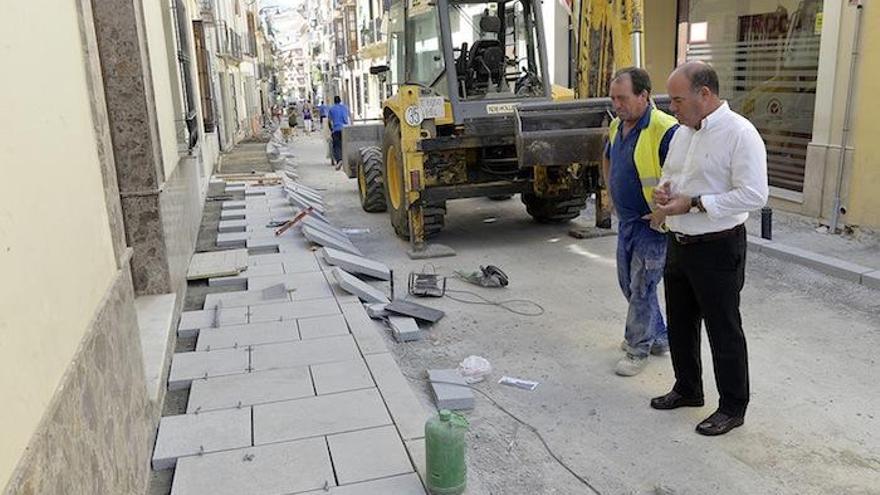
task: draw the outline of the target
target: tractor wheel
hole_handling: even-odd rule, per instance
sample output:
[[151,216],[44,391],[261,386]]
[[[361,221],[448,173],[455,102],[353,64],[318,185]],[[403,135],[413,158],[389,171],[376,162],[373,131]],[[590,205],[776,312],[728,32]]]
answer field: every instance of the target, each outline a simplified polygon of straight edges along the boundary
[[391,119],[384,128],[383,145],[383,161],[382,176],[384,180],[386,193],[386,206],[389,213],[391,223],[399,237],[407,240],[409,236],[408,207],[404,182],[403,157],[401,146],[401,138],[400,123],[395,119]]
[[360,156],[357,166],[357,173],[359,194],[362,207],[364,211],[372,213],[386,211],[385,187],[382,174],[383,163],[382,158],[382,149],[376,146],[371,146],[359,149]]
[[537,222],[544,223],[564,223],[577,217],[586,206],[586,195],[555,197],[544,198],[531,194],[522,193],[521,198],[522,202],[526,205],[527,211]]

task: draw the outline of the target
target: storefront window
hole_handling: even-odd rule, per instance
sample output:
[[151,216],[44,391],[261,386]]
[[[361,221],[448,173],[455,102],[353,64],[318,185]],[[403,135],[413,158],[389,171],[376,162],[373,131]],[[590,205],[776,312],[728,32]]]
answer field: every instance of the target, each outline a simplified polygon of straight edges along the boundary
[[769,183],[773,187],[802,193],[807,146],[811,140],[822,21],[822,0],[756,0],[731,2],[727,0],[690,0],[688,8],[688,41],[686,49],[686,60],[701,60],[712,64],[719,75],[721,96],[729,101],[731,108],[750,119],[762,135],[767,145]]

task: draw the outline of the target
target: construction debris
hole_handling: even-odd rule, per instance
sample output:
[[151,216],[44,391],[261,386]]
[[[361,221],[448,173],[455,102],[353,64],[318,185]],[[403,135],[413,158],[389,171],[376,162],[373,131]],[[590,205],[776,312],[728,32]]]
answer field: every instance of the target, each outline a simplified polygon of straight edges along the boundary
[[436,407],[439,409],[460,410],[466,410],[473,409],[475,405],[475,400],[474,395],[464,378],[457,369],[440,369],[427,371],[433,397],[434,397]]

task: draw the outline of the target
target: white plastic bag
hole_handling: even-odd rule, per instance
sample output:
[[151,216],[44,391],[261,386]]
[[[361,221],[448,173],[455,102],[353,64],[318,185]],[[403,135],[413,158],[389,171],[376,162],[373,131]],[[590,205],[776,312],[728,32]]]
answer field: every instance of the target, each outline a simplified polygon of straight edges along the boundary
[[492,369],[491,365],[488,360],[479,356],[471,355],[462,361],[459,365],[459,370],[465,381],[470,384],[481,382],[485,377],[491,373]]

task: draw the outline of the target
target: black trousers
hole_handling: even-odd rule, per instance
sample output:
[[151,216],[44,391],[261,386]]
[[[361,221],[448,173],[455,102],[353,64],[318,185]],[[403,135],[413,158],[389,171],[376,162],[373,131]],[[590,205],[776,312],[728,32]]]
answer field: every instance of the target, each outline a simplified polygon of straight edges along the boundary
[[341,131],[333,131],[331,134],[333,158],[335,164],[342,160],[342,144]]
[[740,293],[744,285],[746,253],[746,230],[741,226],[731,236],[709,241],[681,245],[671,234],[668,241],[664,278],[670,350],[676,381],[673,389],[685,397],[703,397],[701,353],[701,322],[705,322],[712,356],[717,388],[720,396],[719,411],[734,416],[744,417],[749,399],[749,380],[746,339],[743,332],[740,311]]

